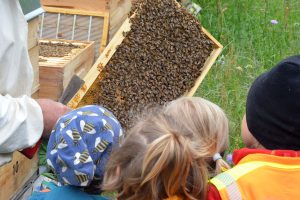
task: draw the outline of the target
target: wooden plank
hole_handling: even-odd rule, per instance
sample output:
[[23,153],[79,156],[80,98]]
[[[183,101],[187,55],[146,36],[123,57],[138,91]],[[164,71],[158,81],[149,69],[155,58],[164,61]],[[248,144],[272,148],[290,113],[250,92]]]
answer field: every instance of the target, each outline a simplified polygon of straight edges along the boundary
[[38,42],[38,31],[39,21],[38,17],[37,17],[33,19],[28,22],[28,49],[30,49],[36,46],[37,46]]
[[39,88],[39,46],[35,46],[28,51],[30,59],[33,69],[33,81],[32,90],[32,94],[36,92]]
[[101,17],[105,17],[109,15],[110,14],[106,11],[88,11],[84,10],[76,9],[60,8],[56,7],[43,6],[43,7],[46,12],[55,13],[69,14],[76,15],[96,16]]
[[209,56],[204,64],[204,67],[202,68],[202,72],[200,76],[196,79],[194,86],[186,93],[186,96],[193,96],[204,79],[210,69],[216,60],[219,55],[221,54],[223,47],[207,30],[203,27],[202,26],[201,30],[206,36],[208,38],[214,43],[214,49]]
[[[90,69],[92,66],[94,59],[94,42],[91,42],[91,44],[87,46],[73,58],[64,66],[64,71],[63,88],[65,89],[74,74],[78,75],[81,78],[83,78]],[[89,62],[90,65],[85,65],[86,62]]]
[[88,11],[107,11],[108,9],[108,1],[110,0],[41,0],[41,4],[44,6],[58,7],[65,8],[76,9],[80,9]]
[[40,98],[39,97],[39,90],[38,90],[32,94],[31,97],[31,98],[36,99]]
[[11,197],[15,195],[16,191],[19,191],[22,187],[29,179],[38,169],[38,158],[37,153],[32,160],[27,158],[20,153],[16,151],[13,155],[13,160],[9,163],[1,167],[0,168],[0,199],[3,200],[7,200],[11,198]]
[[104,19],[103,27],[102,36],[101,42],[99,50],[99,54],[101,54],[105,48],[107,44],[109,33],[109,15],[107,16],[105,16]]
[[129,13],[131,9],[132,4],[132,0],[110,0],[109,3],[109,12],[110,16],[109,29],[109,40],[111,40],[115,34],[119,29],[128,16]]

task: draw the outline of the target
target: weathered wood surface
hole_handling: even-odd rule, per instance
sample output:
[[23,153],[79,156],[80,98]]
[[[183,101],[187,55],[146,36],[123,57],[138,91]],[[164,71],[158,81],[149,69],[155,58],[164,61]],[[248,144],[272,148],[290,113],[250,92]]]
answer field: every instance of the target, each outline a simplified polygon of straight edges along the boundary
[[62,57],[46,57],[40,56],[39,66],[40,74],[40,89],[38,93],[40,98],[49,98],[54,100],[58,100],[61,95],[63,91],[67,86],[73,75],[77,74],[76,75],[82,78],[85,76],[92,66],[94,61],[94,42],[88,42],[60,40],[40,40],[40,42],[47,43],[62,43],[78,45],[85,48],[80,49],[76,49],[72,50],[72,53]]
[[38,169],[38,158],[37,154],[31,159],[29,159],[24,156],[20,153],[16,151],[13,155],[13,160],[9,163],[1,167],[0,168],[0,200],[8,200],[13,196],[17,193],[16,192],[20,190],[23,186]]

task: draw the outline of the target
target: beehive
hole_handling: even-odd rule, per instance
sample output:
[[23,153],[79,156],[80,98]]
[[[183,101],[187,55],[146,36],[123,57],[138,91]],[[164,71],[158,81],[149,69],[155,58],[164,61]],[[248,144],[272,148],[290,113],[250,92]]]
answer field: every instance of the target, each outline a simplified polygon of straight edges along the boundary
[[131,0],[42,0],[41,3],[46,11],[47,12],[40,17],[40,37],[47,39],[56,39],[79,40],[95,41],[95,57],[98,57],[102,51],[103,51],[107,44],[122,24],[125,19],[126,19],[131,7]]
[[92,66],[94,61],[94,42],[73,41],[65,40],[39,40],[40,46],[39,66],[40,74],[40,89],[38,93],[39,98],[49,98],[57,101],[60,97],[63,91],[67,86],[73,75],[77,74],[76,75],[82,78],[85,76]]
[[122,124],[126,129],[129,125],[129,113],[138,111],[137,110],[150,104],[162,104],[177,98],[183,95],[193,96],[205,76],[222,50],[222,45],[211,36],[198,22],[195,18],[191,15],[174,0],[143,0],[132,13],[135,13],[124,22],[120,29],[85,78],[85,83],[81,89],[67,105],[73,108],[87,104],[101,104],[113,111]]

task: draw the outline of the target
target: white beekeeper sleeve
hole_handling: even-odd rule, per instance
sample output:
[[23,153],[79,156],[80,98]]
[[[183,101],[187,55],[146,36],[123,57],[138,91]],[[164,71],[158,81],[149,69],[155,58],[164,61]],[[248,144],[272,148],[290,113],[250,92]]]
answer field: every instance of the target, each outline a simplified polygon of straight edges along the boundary
[[33,79],[33,70],[29,58],[27,48],[27,23],[23,14],[18,0],[0,0],[0,95],[0,166],[11,160],[12,152],[18,150],[32,146],[38,141],[41,136],[43,129],[43,118],[41,109],[37,102],[30,98],[31,90]]

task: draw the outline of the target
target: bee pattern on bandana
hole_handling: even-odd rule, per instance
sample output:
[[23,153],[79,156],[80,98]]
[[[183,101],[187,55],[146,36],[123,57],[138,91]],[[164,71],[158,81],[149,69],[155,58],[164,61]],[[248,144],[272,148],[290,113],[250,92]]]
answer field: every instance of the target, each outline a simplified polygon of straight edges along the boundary
[[96,137],[95,146],[95,150],[94,148],[93,153],[101,152],[101,153],[105,151],[109,144],[109,142],[105,140],[101,140],[99,136],[97,139]]
[[61,130],[66,127],[71,123],[71,121],[77,118],[77,116],[75,116],[66,120],[62,123],[60,123],[60,129],[61,127],[60,131]]
[[101,163],[101,159],[100,158],[96,160],[95,163],[96,166],[100,164]]
[[103,126],[102,130],[103,129],[102,131],[110,131],[114,137],[113,129],[112,125],[109,123],[104,119],[102,119]]
[[65,172],[66,171],[68,166],[67,165],[61,158],[59,155],[57,158],[57,164],[61,166],[62,170],[62,172]]
[[86,123],[85,121],[81,120],[80,123],[81,130],[86,133],[91,134],[95,134],[96,132],[94,125],[90,123]]
[[56,153],[57,153],[57,149],[58,145],[56,141],[55,141],[53,145],[52,149],[50,153],[52,155]]
[[119,136],[118,141],[120,145],[122,143],[124,139],[124,135],[122,130],[121,128],[119,132]]
[[62,149],[68,146],[67,143],[63,137],[61,137],[59,141],[60,143],[58,145],[58,149]]
[[74,146],[75,145],[77,145],[79,141],[80,140],[82,139],[78,130],[76,129],[72,129],[74,130],[67,130],[66,132],[69,137],[72,138]]
[[62,177],[63,180],[65,184],[70,185],[72,184],[66,179],[68,178]]
[[79,172],[76,170],[74,170],[77,181],[80,183],[80,186],[87,186],[89,179],[88,175],[84,173],[80,172]]
[[55,171],[54,165],[52,163],[50,159],[47,159],[47,163],[50,168],[54,171]]
[[111,113],[106,110],[104,110],[102,111],[104,116],[106,116],[110,118],[114,118],[114,117]]
[[83,111],[80,111],[76,113],[80,115],[93,116],[99,116],[99,115],[95,113],[90,111],[86,111],[82,112]]
[[103,115],[108,117],[113,120],[117,123],[119,123],[112,114],[108,111],[102,108],[99,108],[99,109],[103,114]]
[[92,158],[90,156],[88,151],[86,150],[85,150],[81,153],[77,152],[75,155],[74,165],[78,165],[80,163],[85,163],[92,162]]

